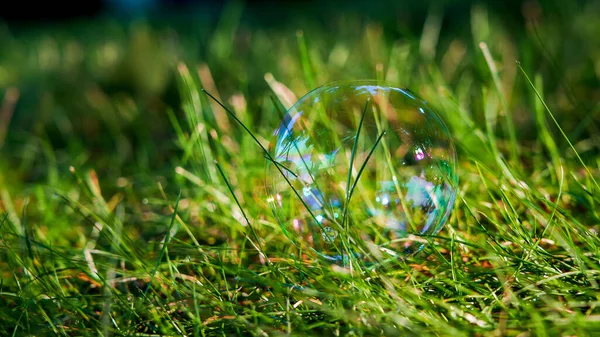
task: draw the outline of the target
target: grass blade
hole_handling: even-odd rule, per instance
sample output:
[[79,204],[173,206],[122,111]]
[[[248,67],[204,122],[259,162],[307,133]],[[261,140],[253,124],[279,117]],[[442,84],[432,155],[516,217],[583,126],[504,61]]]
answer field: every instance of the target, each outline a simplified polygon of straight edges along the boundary
[[233,189],[220,165],[215,160],[215,164],[217,168],[219,173],[226,184],[226,185],[234,199],[244,218],[245,219],[253,237],[253,240],[248,238],[251,243],[258,252],[263,260],[269,261],[265,254],[261,244],[260,243],[260,239],[257,234],[244,209],[241,205],[236,195],[235,194]]
[[[219,104],[252,138],[259,146],[267,157],[270,162],[274,163],[276,162],[269,152],[260,142],[256,137],[234,113],[232,112],[213,96],[204,89],[202,91]],[[292,190],[295,195],[302,203],[305,208],[309,213],[311,217],[319,227],[322,231],[323,230],[322,226],[311,209],[306,203],[304,199],[300,195],[298,191],[294,188],[292,184],[282,170],[280,165],[274,164],[283,178],[285,179],[287,184]]]
[[519,158],[517,141],[515,128],[511,112],[510,112],[506,98],[503,92],[497,69],[495,63],[485,42],[481,42],[479,46],[484,56],[492,77],[495,89],[500,99],[505,118],[505,126],[508,133],[510,145],[510,152],[513,163],[518,163]]
[[596,187],[597,191],[600,191],[600,187],[594,177],[590,170],[581,157],[566,134],[563,130],[552,112],[546,104],[543,98],[537,90],[533,83],[525,71],[518,62],[518,66],[525,78],[528,83],[534,92],[557,127],[563,137],[567,142],[570,148],[571,148],[579,162],[586,171],[588,176]]
[[181,197],[181,193],[179,193],[175,203],[173,214],[170,221],[169,228],[165,237],[158,257],[155,266],[153,270],[149,281],[144,292],[144,296],[146,296],[150,288],[155,277],[162,260],[167,249],[167,246],[171,239],[171,232],[175,223],[179,206],[179,204]]
[[343,211],[342,226],[348,232],[348,228],[344,225],[346,225],[346,221],[348,205],[350,200],[349,195],[350,185],[352,177],[353,167],[356,152],[358,144],[358,141],[360,133],[369,103],[369,100],[367,100],[360,119],[355,136],[350,159],[348,174],[345,194],[346,198]]

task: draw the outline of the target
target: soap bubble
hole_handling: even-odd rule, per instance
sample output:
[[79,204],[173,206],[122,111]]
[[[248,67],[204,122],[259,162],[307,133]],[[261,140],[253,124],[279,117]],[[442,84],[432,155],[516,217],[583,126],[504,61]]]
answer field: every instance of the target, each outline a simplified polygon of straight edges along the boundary
[[300,249],[309,249],[330,260],[341,260],[350,254],[369,260],[393,257],[402,258],[420,250],[429,235],[437,233],[444,225],[452,209],[457,192],[456,155],[451,136],[440,117],[423,101],[408,90],[378,85],[373,82],[360,81],[336,83],[318,88],[308,93],[289,109],[273,136],[269,148],[270,157],[267,164],[267,188],[273,212],[287,235]]

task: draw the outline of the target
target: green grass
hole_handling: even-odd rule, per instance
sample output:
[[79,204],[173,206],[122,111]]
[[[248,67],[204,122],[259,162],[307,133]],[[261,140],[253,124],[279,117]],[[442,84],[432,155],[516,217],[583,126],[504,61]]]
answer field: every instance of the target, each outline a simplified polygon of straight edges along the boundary
[[[220,336],[227,335],[548,336],[594,336],[600,333],[600,227],[600,157],[598,96],[600,41],[597,34],[598,3],[578,4],[564,2],[544,4],[540,18],[533,2],[524,10],[527,24],[516,28],[484,6],[475,4],[462,25],[449,32],[439,28],[441,20],[451,13],[438,6],[429,11],[420,32],[347,13],[329,17],[326,23],[302,17],[276,28],[247,23],[239,2],[226,8],[215,30],[206,29],[204,22],[191,32],[143,23],[119,24],[108,21],[16,33],[2,28],[3,46],[0,56],[0,231],[0,335],[146,336],[151,335]],[[457,201],[446,226],[416,255],[373,268],[353,263],[351,268],[333,264],[309,251],[298,251],[273,215],[264,186],[268,141],[288,106],[314,86],[336,80],[374,78],[418,92],[441,114],[452,131],[458,151],[460,184]]]

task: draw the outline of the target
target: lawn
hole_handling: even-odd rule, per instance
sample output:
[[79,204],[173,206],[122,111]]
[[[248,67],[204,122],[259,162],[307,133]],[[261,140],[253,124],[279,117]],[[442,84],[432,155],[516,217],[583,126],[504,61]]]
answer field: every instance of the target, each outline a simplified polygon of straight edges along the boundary
[[[600,185],[600,72],[599,1],[527,1],[511,15],[497,3],[429,3],[407,8],[395,1],[374,5],[288,7],[277,15],[268,15],[268,5],[227,4],[222,11],[167,13],[147,19],[119,20],[106,17],[68,23],[20,26],[0,24],[0,335],[15,336],[169,336],[282,335],[305,336],[594,336],[600,333]],[[427,244],[420,253],[373,264],[354,257],[333,262],[309,249],[300,249],[287,234],[289,226],[274,216],[265,184],[269,156],[264,153],[286,110],[308,91],[335,80],[371,79],[416,92],[444,119],[456,146],[458,190],[453,210],[441,232],[418,238]]]

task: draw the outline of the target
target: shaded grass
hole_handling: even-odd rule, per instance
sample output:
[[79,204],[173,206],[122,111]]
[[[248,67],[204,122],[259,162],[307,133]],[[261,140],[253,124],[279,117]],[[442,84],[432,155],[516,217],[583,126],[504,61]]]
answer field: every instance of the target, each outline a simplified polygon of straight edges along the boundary
[[[52,76],[39,106],[8,104],[1,115],[13,117],[1,151],[4,159],[0,164],[0,331],[8,335],[366,335],[541,335],[595,336],[600,330],[600,316],[598,295],[600,208],[598,146],[592,133],[578,130],[578,138],[569,138],[582,120],[595,120],[566,102],[573,98],[552,81],[534,41],[547,41],[550,54],[569,42],[551,34],[561,26],[548,18],[533,37],[529,30],[513,37],[503,28],[502,21],[480,5],[472,14],[472,23],[487,47],[481,49],[478,37],[436,35],[430,26],[428,34],[390,38],[377,23],[346,25],[347,39],[332,39],[326,28],[315,24],[277,32],[240,26],[238,8],[233,6],[231,17],[223,18],[221,31],[210,38],[215,57],[207,65],[213,73],[196,69],[197,61],[170,64],[179,97],[173,105],[159,99],[156,93],[125,91],[114,94],[99,82],[107,61],[92,61],[108,44],[120,54],[126,47],[128,37],[117,37],[82,47],[82,59],[93,64],[89,73],[74,66],[65,70],[31,70],[39,76]],[[280,121],[279,105],[331,79],[375,77],[415,90],[443,115],[457,142],[461,186],[454,210],[445,228],[436,236],[418,238],[427,244],[422,252],[405,260],[389,260],[375,268],[343,268],[293,245],[272,214],[264,184],[268,139]],[[581,90],[578,97],[593,98],[594,84],[587,85],[576,62],[563,69]],[[241,47],[229,40],[230,32],[253,33],[252,44],[236,58],[227,56]],[[26,100],[30,81],[4,82],[3,97],[19,91]],[[72,39],[49,44],[41,37],[31,44],[42,50],[66,50]],[[211,76],[223,104],[214,106],[203,92]],[[77,87],[53,81],[74,72],[87,79]],[[9,56],[0,59],[2,67],[34,67]],[[150,28],[129,31],[132,40],[155,36]],[[596,26],[583,15],[570,17],[580,27]],[[76,118],[81,106],[93,108],[86,122]],[[240,70],[252,63],[260,72],[258,79]],[[598,41],[583,28],[575,36],[586,41]],[[263,86],[263,74],[268,72],[279,80]],[[15,52],[27,53],[17,40],[10,43]],[[594,55],[597,43],[578,47]],[[66,88],[74,92],[72,99],[59,99]],[[584,63],[583,70],[594,75],[593,65]],[[29,108],[33,117],[22,114]]]

